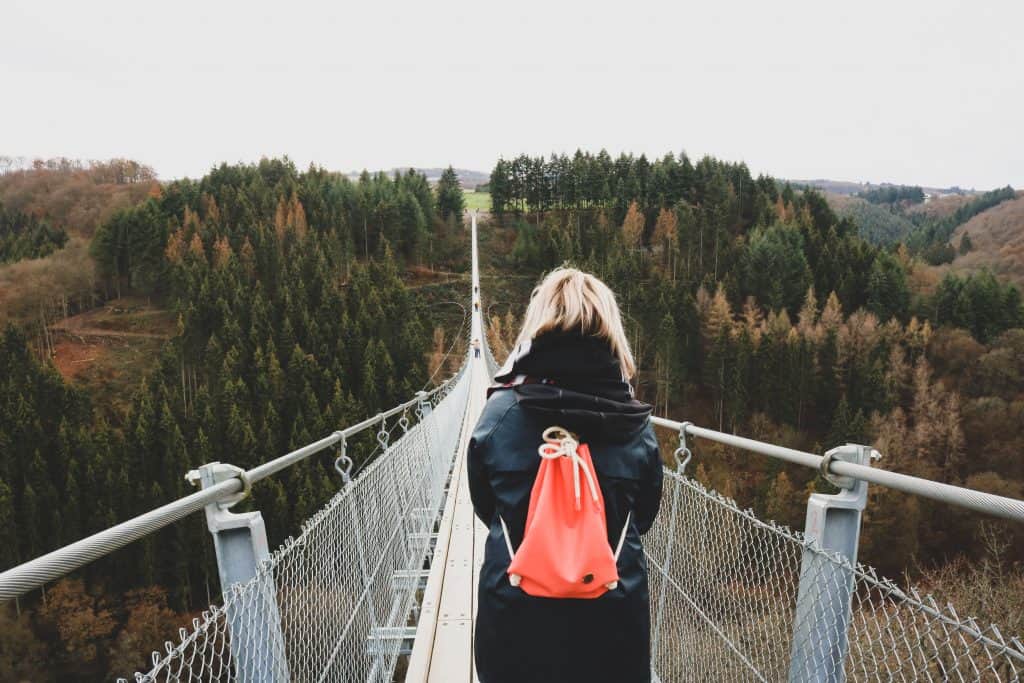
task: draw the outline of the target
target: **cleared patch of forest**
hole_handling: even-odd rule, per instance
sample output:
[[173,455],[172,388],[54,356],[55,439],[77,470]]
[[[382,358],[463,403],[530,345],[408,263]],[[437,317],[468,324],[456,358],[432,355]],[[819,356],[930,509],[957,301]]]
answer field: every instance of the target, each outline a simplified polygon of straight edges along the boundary
[[142,380],[153,370],[165,343],[176,332],[176,318],[173,312],[135,296],[108,301],[98,308],[61,320],[51,326],[51,333],[54,337],[52,362],[64,379],[71,382],[92,398],[94,406],[108,420],[116,420],[127,412]]

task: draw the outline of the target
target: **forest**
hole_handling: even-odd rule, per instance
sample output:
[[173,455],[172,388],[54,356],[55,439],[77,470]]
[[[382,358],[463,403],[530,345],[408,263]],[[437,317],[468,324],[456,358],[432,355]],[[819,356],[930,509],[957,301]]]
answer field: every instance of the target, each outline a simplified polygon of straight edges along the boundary
[[[288,159],[265,159],[256,164],[220,165],[200,179],[159,183],[150,169],[124,160],[87,164],[58,160],[0,177],[0,317],[0,518],[0,567],[7,568],[189,492],[183,473],[210,460],[250,467],[382,409],[443,378],[444,362],[465,321],[445,305],[461,296],[469,261],[463,197],[455,171],[447,168],[434,188],[416,170],[348,176],[313,167],[301,172]],[[923,232],[919,238],[868,241],[856,219],[839,217],[823,195],[715,158],[668,154],[658,159],[581,151],[572,156],[499,159],[490,176],[491,213],[481,221],[481,255],[491,344],[499,360],[507,352],[532,285],[548,269],[567,262],[597,273],[617,292],[639,364],[638,394],[663,415],[816,452],[846,441],[874,444],[885,456],[881,467],[1024,498],[1024,311],[1019,290],[988,273],[948,273],[929,286],[926,248],[1007,193],[981,195],[952,217],[905,218]],[[95,680],[136,670],[180,626],[217,599],[219,590],[211,542],[198,515],[0,610],[0,655],[0,680]],[[1005,577],[1018,577],[1024,538],[1019,530],[873,487],[860,558],[889,574],[962,587],[964,581],[993,586],[989,572],[961,559],[983,557]],[[105,387],[62,377],[53,336],[66,318],[130,300],[170,319],[129,394],[112,397]],[[829,486],[813,474],[698,442],[691,475],[768,517],[800,529],[808,493]],[[305,463],[257,486],[250,506],[262,511],[274,547],[338,489],[340,482],[327,459]],[[1024,630],[1011,608],[1024,597],[1024,580],[1012,579],[999,603],[1011,613],[992,617],[1015,632]],[[1004,541],[993,556],[991,537]]]
[[[174,312],[177,327],[123,411],[111,410],[103,398],[63,380],[32,338],[40,328],[9,325],[0,338],[0,534],[0,567],[9,567],[189,493],[184,472],[215,459],[250,468],[409,397],[429,383],[427,356],[433,330],[416,294],[401,281],[404,269],[430,263],[459,266],[466,262],[465,237],[449,196],[441,202],[420,173],[364,175],[356,181],[315,168],[300,172],[287,159],[215,168],[202,179],[169,182],[135,205],[118,209],[95,228],[88,251],[95,266],[93,301],[130,293],[156,300]],[[150,537],[19,603],[15,610],[0,610],[0,652],[23,651],[26,657],[0,659],[0,680],[92,680],[135,671],[187,615],[212,603],[219,592],[212,547],[200,515]],[[251,505],[265,514],[271,546],[276,546],[340,487],[330,460],[298,466],[255,490]]]
[[[931,291],[918,285],[927,263],[906,244],[875,245],[863,240],[853,220],[836,216],[818,191],[795,188],[765,176],[752,177],[745,165],[670,154],[653,162],[642,157],[579,153],[572,157],[500,159],[490,179],[494,215],[508,247],[503,266],[538,274],[566,260],[601,275],[619,296],[640,364],[639,394],[662,414],[726,431],[817,452],[848,441],[875,445],[884,456],[881,467],[1020,498],[1024,489],[1024,311],[1019,290],[986,272],[964,276],[949,272]],[[891,576],[933,571],[961,557],[981,557],[983,532],[995,528],[1008,545],[1001,559],[1008,568],[1024,559],[1024,537],[1018,529],[874,487],[866,518],[860,558]],[[808,491],[829,489],[818,476],[699,442],[695,457],[697,478],[766,516],[800,529]],[[498,355],[511,342],[515,313],[494,316],[490,325]],[[1008,192],[1001,190],[971,202],[947,223],[963,220]],[[1022,604],[1024,581],[1019,581],[1015,604]]]

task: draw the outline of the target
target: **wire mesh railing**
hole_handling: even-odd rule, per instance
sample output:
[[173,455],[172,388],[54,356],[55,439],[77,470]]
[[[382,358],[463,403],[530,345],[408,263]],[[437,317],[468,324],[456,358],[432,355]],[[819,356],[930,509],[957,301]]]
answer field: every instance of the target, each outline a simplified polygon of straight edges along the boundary
[[[751,681],[1021,681],[1024,674],[1024,646],[1019,639],[1004,637],[995,626],[983,626],[913,590],[905,591],[866,567],[824,550],[802,534],[763,520],[686,476],[666,470],[662,512],[644,541],[650,569],[653,669],[662,682]],[[848,611],[848,626],[840,633],[828,633],[838,621],[836,616]],[[800,595],[801,585],[812,587],[807,595]]]
[[254,578],[229,590],[223,605],[210,608],[161,653],[154,653],[152,670],[134,675],[137,681],[184,682],[221,681],[391,681],[407,627],[414,618],[417,578],[429,561],[430,548],[467,403],[469,383],[466,372],[420,408],[416,424],[403,414],[402,435],[393,443],[382,442],[382,453],[305,524],[299,535],[286,541],[269,559],[261,563]]
[[496,373],[500,366],[494,356],[490,346],[488,333],[489,329],[489,322],[485,316],[481,314],[481,326],[483,332],[481,336],[481,343],[489,377],[493,377]]

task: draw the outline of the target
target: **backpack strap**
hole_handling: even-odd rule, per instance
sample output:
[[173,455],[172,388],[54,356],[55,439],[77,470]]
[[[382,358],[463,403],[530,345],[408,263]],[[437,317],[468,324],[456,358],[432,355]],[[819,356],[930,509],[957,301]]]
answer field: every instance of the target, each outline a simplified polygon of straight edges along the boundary
[[[503,536],[508,552],[510,563],[510,565],[516,551],[513,550],[507,525],[502,516],[498,515],[499,520],[503,531]],[[521,581],[521,576],[517,574],[510,574],[509,578],[511,586],[519,586]]]
[[627,534],[631,518],[632,511],[631,510],[627,512],[627,516],[620,535],[614,554],[615,561],[617,562],[621,553]]
[[[627,514],[618,542],[613,555],[615,563],[617,564],[628,532],[632,512],[630,509]],[[506,522],[500,514],[498,516],[509,557],[510,563],[515,554],[514,550],[511,543],[509,531]],[[509,574],[510,585],[514,587],[520,586],[521,576],[517,574]],[[618,580],[605,584],[609,590],[615,590],[618,585]]]

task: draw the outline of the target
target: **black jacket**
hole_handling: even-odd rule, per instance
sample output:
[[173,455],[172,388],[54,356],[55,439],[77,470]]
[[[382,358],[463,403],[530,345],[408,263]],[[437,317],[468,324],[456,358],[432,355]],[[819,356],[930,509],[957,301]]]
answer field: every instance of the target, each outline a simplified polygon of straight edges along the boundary
[[[648,419],[650,408],[623,395],[583,393],[559,384],[556,376],[553,385],[530,384],[492,391],[470,441],[467,464],[471,496],[477,516],[490,527],[480,579],[475,652],[476,664],[482,683],[633,683],[649,681],[649,601],[647,569],[640,538],[652,525],[661,501],[662,468],[657,441]],[[510,561],[497,514],[507,522],[514,549],[522,540],[531,490],[540,462],[537,451],[543,429],[556,423],[575,431],[589,447],[606,508],[609,543],[614,549],[628,512],[632,511],[630,526],[618,563],[619,587],[594,600],[535,598],[510,585],[506,571]],[[579,351],[578,343],[562,341],[559,345]]]

